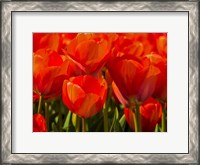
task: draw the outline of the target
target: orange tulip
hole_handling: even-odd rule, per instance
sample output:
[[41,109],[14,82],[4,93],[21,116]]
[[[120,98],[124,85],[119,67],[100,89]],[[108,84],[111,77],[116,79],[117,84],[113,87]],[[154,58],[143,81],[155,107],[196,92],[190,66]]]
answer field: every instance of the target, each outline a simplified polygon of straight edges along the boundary
[[44,118],[41,114],[34,114],[33,117],[33,132],[47,132],[46,122]]
[[115,42],[114,47],[112,53],[112,58],[124,56],[122,55],[128,55],[132,56],[132,58],[138,59],[143,55],[144,51],[144,47],[142,42],[140,41],[138,41],[132,38],[136,37],[135,36],[135,34],[130,34],[126,33],[128,34],[118,34],[119,36],[117,40]]
[[[162,107],[160,103],[156,100],[152,98],[149,98],[141,104],[139,108],[140,112],[141,120],[141,124],[142,130],[140,131],[147,132],[154,132],[157,122],[158,124],[161,120],[162,114]],[[127,108],[125,108],[124,111],[125,117],[128,124],[133,131],[135,130],[134,119],[134,112],[131,110]]]
[[57,52],[57,53],[62,54],[63,54],[63,49],[66,49],[66,47],[71,41],[75,36],[76,38],[77,33],[33,33],[33,52],[35,52],[40,49],[50,49]]
[[66,55],[71,57],[74,60],[83,66],[83,68],[85,68],[86,73],[87,73],[91,74],[96,73],[101,69],[108,58],[109,48],[110,50],[110,44],[107,40],[103,39],[96,39],[99,37],[93,35],[92,33],[87,33],[89,34],[78,34],[71,42],[67,47],[67,51],[65,53]]
[[67,76],[67,69],[65,66],[65,64],[60,56],[55,52],[48,49],[40,49],[34,54],[33,59],[33,87],[34,93],[35,93],[41,96],[47,96],[52,97],[61,94],[62,84],[64,80]]
[[61,40],[59,34],[57,33],[33,33],[33,52],[35,52],[40,49],[49,49],[53,50],[57,52],[60,48],[61,44]]
[[166,44],[167,40],[166,37],[166,33],[118,33],[118,38],[115,42],[114,49],[113,47],[112,55],[115,59],[115,57],[120,57],[124,55],[129,55],[131,56],[137,60],[141,60],[141,56],[142,57],[147,54],[153,53],[157,53],[161,55],[163,55],[163,53],[166,57]]
[[157,48],[158,54],[159,54],[164,57],[167,58],[167,35],[163,35],[161,36],[157,39],[157,43],[155,44],[157,44]]
[[90,117],[96,114],[101,111],[106,98],[107,92],[107,84],[105,80],[101,78],[97,79],[91,76],[87,75],[83,76],[81,76],[73,77],[68,80],[65,80],[63,84],[62,93],[62,98],[65,105],[74,113],[81,117],[86,118]]

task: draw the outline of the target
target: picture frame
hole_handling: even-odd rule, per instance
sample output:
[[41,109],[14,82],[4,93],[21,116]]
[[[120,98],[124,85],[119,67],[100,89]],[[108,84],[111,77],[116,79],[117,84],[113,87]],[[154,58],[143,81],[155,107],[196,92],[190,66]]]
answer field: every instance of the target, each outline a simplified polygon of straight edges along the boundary
[[[178,163],[199,164],[199,94],[198,96],[199,88],[199,1],[170,1],[160,2],[146,1],[106,2],[101,1],[99,2],[89,2],[61,1],[57,2],[49,1],[41,2],[43,1],[27,1],[29,2],[21,1],[2,1],[1,4],[1,61],[1,114],[0,119],[1,127],[1,164],[20,164],[24,163],[29,164],[36,163],[40,164],[59,163],[118,163],[122,164],[125,163],[169,163],[174,164]],[[131,153],[127,152],[117,153],[108,153],[104,152],[96,153],[88,152],[90,153],[61,153],[57,152],[53,153],[13,153],[13,135],[14,130],[12,121],[13,117],[13,111],[15,103],[13,92],[15,86],[13,82],[16,73],[12,68],[14,64],[13,59],[13,42],[16,36],[12,34],[15,22],[12,17],[14,13],[18,12],[23,14],[37,11],[37,13],[45,11],[49,13],[54,12],[63,12],[77,11],[81,12],[88,11],[97,11],[101,12],[106,11],[114,11],[118,12],[123,11],[129,12],[133,11],[142,12],[156,12],[167,11],[168,13],[179,12],[186,12],[188,15],[188,60],[188,108],[188,153],[149,153]]]

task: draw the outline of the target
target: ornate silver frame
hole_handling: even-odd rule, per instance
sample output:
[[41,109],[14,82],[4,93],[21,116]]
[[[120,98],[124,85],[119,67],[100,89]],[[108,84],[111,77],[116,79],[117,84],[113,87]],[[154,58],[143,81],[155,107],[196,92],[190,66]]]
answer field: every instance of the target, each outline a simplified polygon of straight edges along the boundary
[[[23,163],[87,163],[173,163],[171,164],[179,163],[198,164],[199,162],[199,97],[198,93],[199,89],[199,34],[199,4],[198,0],[188,1],[178,1],[152,2],[154,1],[132,2],[128,1],[122,2],[117,1],[115,2],[75,2],[71,1],[49,2],[39,2],[9,1],[3,0],[1,3],[1,117],[0,121],[1,125],[1,162],[2,164]],[[12,100],[11,91],[11,82],[12,78],[11,67],[11,51],[12,43],[11,34],[12,30],[11,23],[11,15],[13,11],[185,11],[189,12],[189,87],[189,154],[25,154],[13,154],[11,148],[11,133],[12,129],[11,124],[11,98]]]

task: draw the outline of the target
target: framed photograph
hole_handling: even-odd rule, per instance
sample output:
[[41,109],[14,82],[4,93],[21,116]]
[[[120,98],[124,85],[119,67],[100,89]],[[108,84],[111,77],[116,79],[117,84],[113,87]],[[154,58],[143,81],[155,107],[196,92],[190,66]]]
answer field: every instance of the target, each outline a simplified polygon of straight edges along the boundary
[[57,2],[49,1],[1,1],[1,110],[1,164],[18,164],[83,163],[144,163],[199,164],[199,158],[199,63],[199,1],[167,1],[163,2],[143,1],[109,2],[61,1]]

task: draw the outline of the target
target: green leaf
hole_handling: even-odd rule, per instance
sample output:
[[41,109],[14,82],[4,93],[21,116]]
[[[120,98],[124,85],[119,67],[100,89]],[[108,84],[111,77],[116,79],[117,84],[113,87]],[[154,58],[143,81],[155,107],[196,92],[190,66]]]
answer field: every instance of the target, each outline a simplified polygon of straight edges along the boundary
[[72,114],[72,112],[70,110],[67,115],[66,119],[64,123],[63,128],[64,129],[68,132],[69,131],[70,121]]
[[124,115],[120,118],[119,123],[122,129],[125,130],[126,122],[125,115],[123,114]]
[[77,115],[73,113],[72,116],[72,123],[76,130],[76,132],[80,132],[81,126],[80,128],[81,124],[81,118],[77,116]]
[[73,113],[72,116],[72,123],[75,128],[76,126],[77,115]]
[[59,132],[57,127],[55,123],[53,122],[51,126],[52,126],[52,131],[55,132]]
[[120,123],[119,125],[119,121],[118,119],[115,123],[114,130],[116,132],[122,132],[123,130],[121,127]]
[[110,132],[112,132],[112,130],[115,124],[116,120],[116,109],[115,107],[114,115],[112,121],[111,127],[110,128]]
[[115,111],[112,124],[110,129],[110,133],[112,130],[114,126],[114,131],[118,131],[121,130],[121,125],[119,128],[118,124],[119,126],[119,118],[118,120],[119,116],[118,108],[116,106]]
[[159,132],[159,128],[158,123],[155,128],[155,132]]
[[118,110],[116,106],[115,111],[115,120],[118,120],[119,116]]
[[55,118],[55,120],[54,120],[57,125],[59,117],[58,114]]

